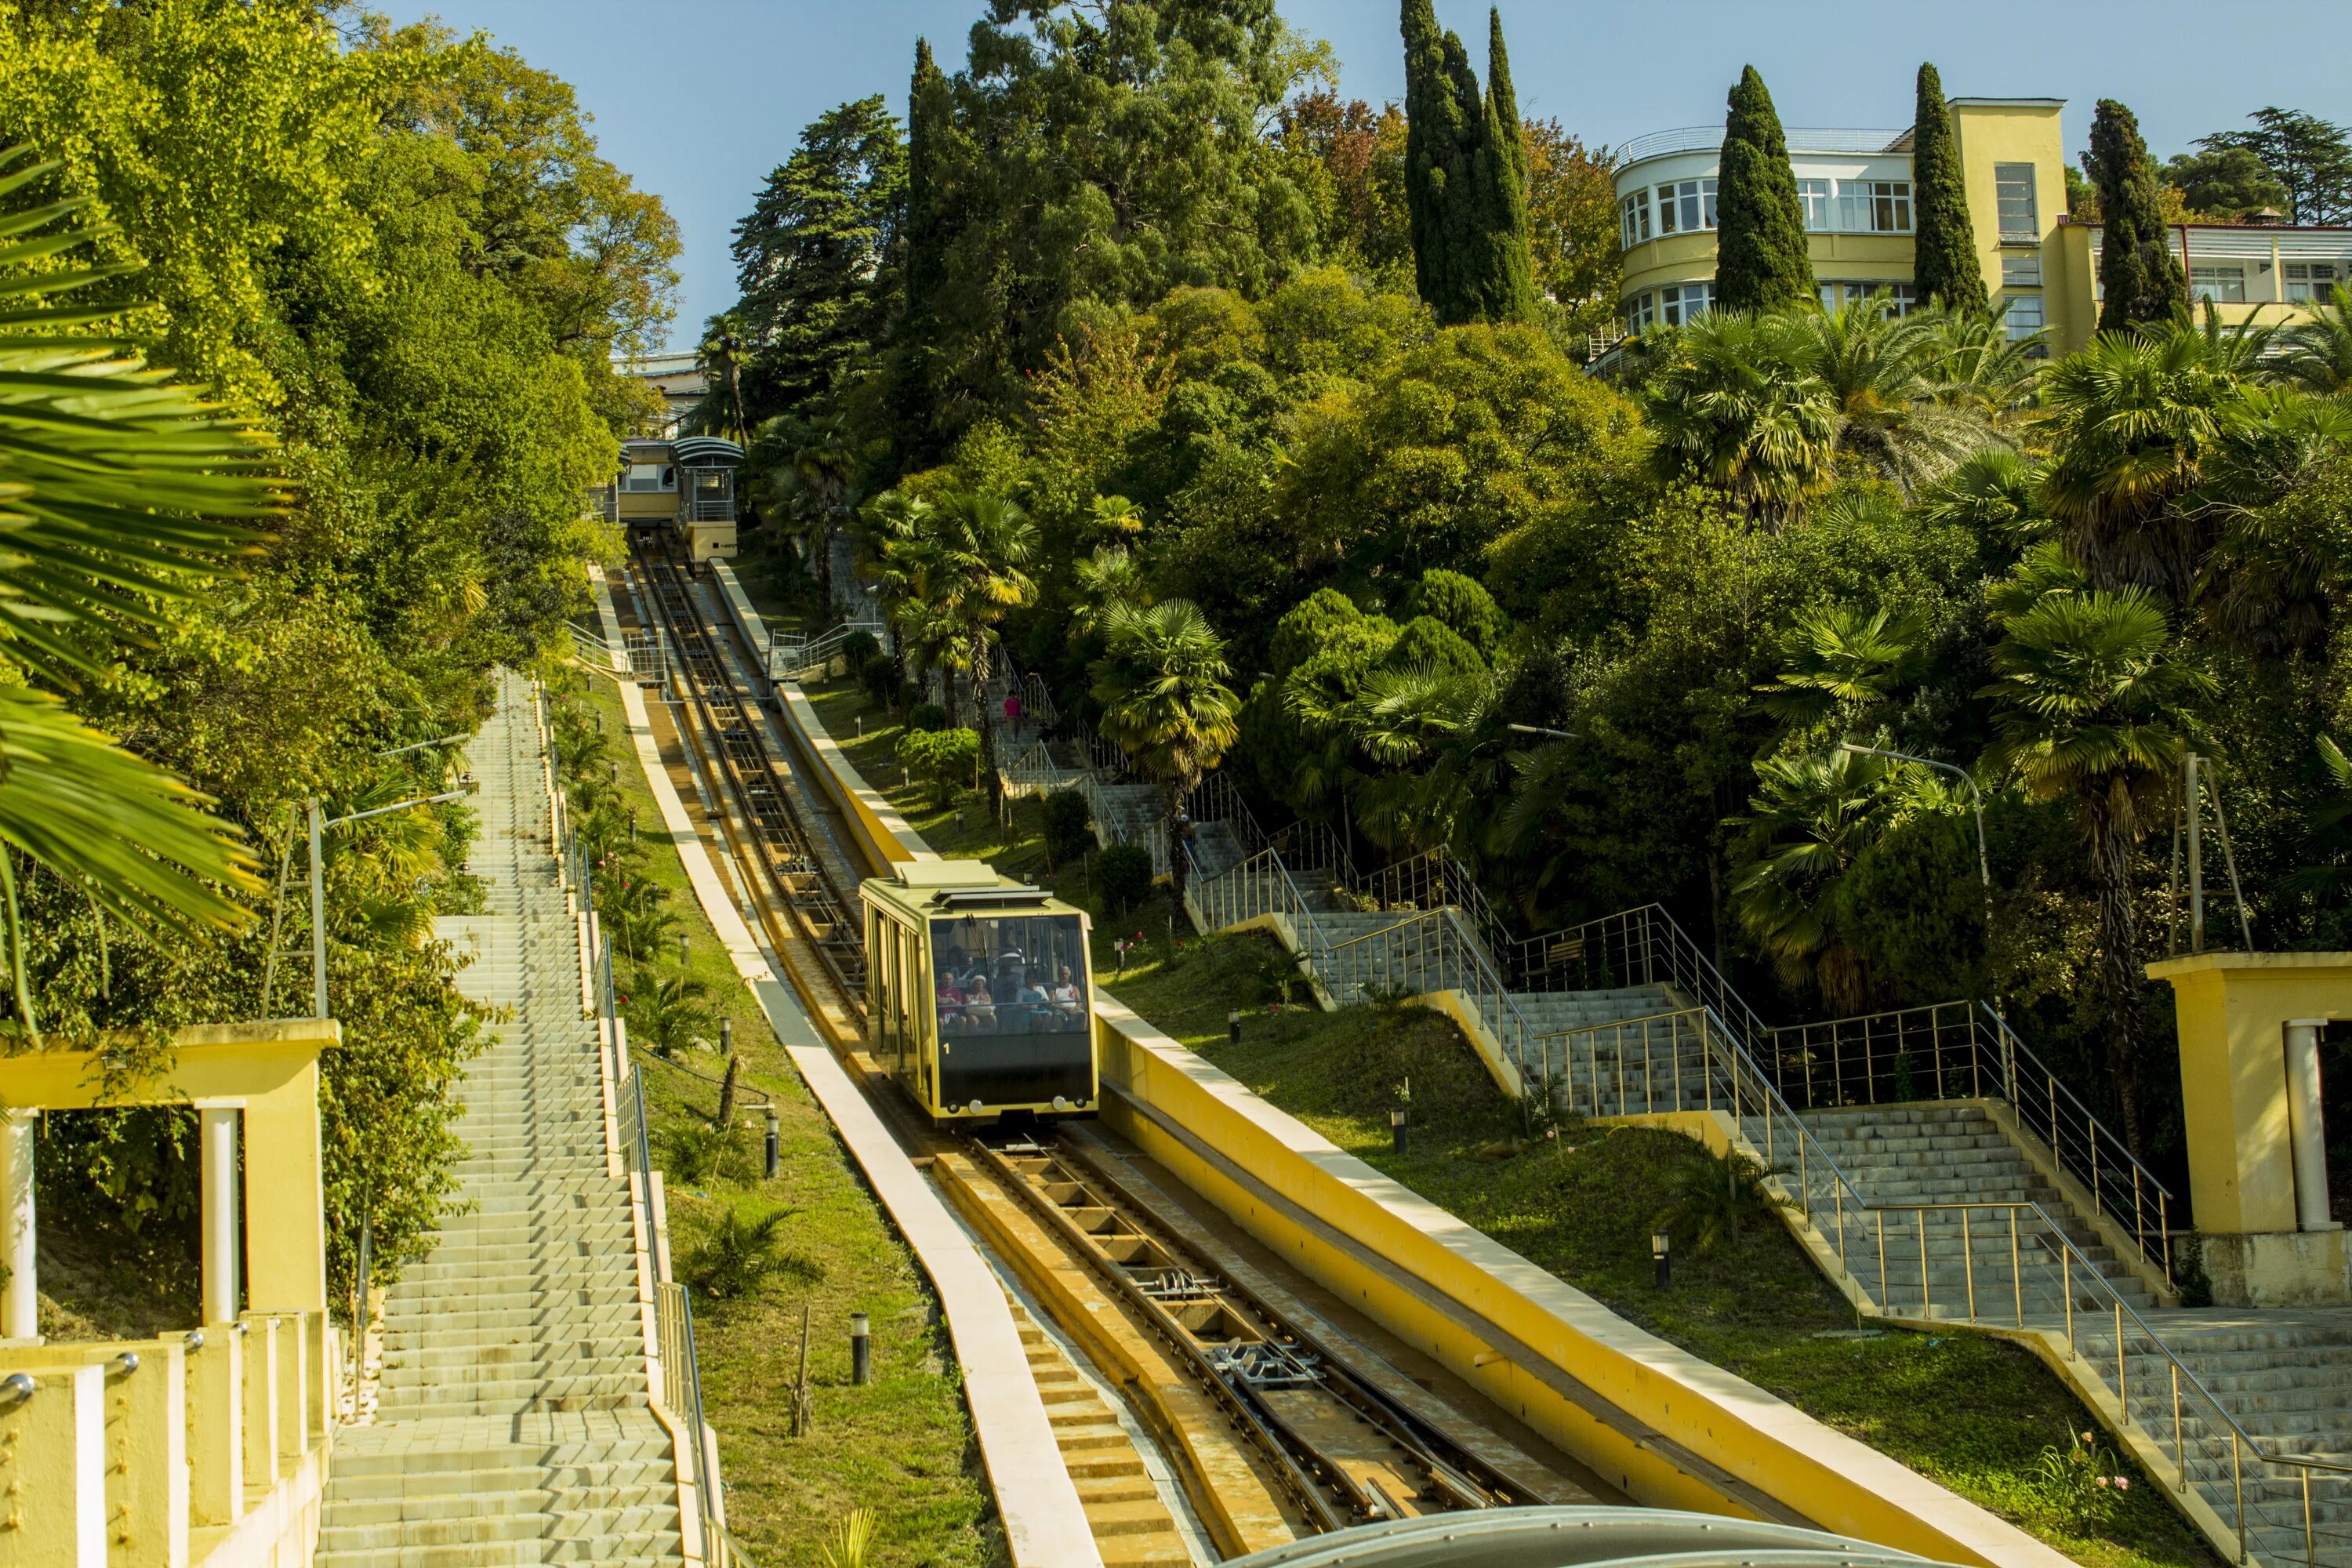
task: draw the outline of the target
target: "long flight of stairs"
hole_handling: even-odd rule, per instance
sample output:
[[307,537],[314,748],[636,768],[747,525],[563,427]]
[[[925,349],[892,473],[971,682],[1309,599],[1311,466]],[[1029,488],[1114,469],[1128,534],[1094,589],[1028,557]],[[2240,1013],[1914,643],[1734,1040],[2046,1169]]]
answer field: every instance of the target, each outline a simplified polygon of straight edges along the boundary
[[543,758],[528,683],[502,673],[497,710],[467,748],[482,827],[467,868],[486,883],[488,913],[439,920],[436,933],[474,960],[458,979],[469,997],[509,1012],[491,1047],[467,1068],[458,1205],[444,1215],[432,1252],[386,1293],[378,1419],[340,1433],[320,1527],[320,1568],[488,1568],[548,1563],[653,1565],[683,1563],[675,1447],[652,1411],[629,1200],[623,1179],[608,1174],[595,1026],[582,1017],[578,942],[548,839]]
[[[1815,1164],[1825,1152],[1873,1213],[1848,1215],[1843,1269],[1873,1300],[1898,1317],[1977,1320],[2042,1330],[2062,1345],[2068,1331],[2086,1368],[2114,1385],[2116,1298],[2139,1316],[2259,1445],[2270,1452],[2352,1467],[2352,1310],[2187,1310],[2163,1305],[2140,1269],[2123,1258],[1981,1103],[1956,1100],[1823,1108],[1801,1112]],[[1691,1003],[1663,985],[1509,993],[1510,1008],[1538,1042],[1528,1053],[1528,1079],[1540,1079],[1563,1107],[1600,1115],[1675,1110],[1733,1110],[1694,1025],[1656,1021]],[[2232,1529],[2242,1484],[2249,1547],[2258,1562],[2305,1560],[2303,1476],[2245,1455],[2233,1471],[2228,1427],[2191,1396],[2182,1400],[2177,1434],[2169,1363],[2151,1352],[2141,1330],[2127,1327],[2126,1344],[2137,1371],[2126,1390],[2130,1415],[2167,1456],[2185,1452],[2189,1483]],[[1340,1005],[1370,1000],[1373,991],[1427,991],[1450,983],[1433,953],[1391,951],[1376,963],[1318,976]],[[1291,876],[1326,944],[1338,945],[1394,925],[1411,912],[1361,910],[1326,871]],[[2309,1516],[2322,1562],[2335,1561],[2352,1538],[2352,1474],[2311,1471]],[[2011,1241],[2005,1209],[1975,1210],[1965,1229],[1957,1203],[2000,1204],[2037,1203],[2083,1260],[2062,1268],[2050,1247]],[[1783,1186],[1794,1193],[1800,1168],[1785,1121],[1769,1130],[1750,1088],[1738,1107],[1742,1132],[1760,1154],[1769,1148]],[[1812,1222],[1825,1241],[1838,1223],[1826,1204]],[[1818,1168],[1809,1173],[1816,1200],[1830,1187]],[[2085,1263],[2104,1285],[2081,1277]]]

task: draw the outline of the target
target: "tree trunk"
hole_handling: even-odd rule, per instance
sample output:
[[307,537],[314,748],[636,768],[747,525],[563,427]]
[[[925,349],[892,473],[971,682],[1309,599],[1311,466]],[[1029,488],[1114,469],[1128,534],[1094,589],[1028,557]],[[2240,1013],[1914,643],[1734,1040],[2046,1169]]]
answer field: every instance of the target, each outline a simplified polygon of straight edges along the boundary
[[2100,954],[2097,990],[2105,1029],[2107,1068],[2119,1097],[2125,1140],[2135,1156],[2142,1151],[2141,1096],[2137,1072],[2141,1052],[2139,992],[2142,980],[2132,899],[2130,861],[2135,823],[2127,783],[2118,775],[2086,801],[2095,880],[2098,890]]
[[1167,828],[1171,879],[1174,900],[1179,909],[1182,909],[1190,863],[1189,847],[1192,831],[1192,822],[1182,808],[1184,798],[1191,792],[1180,788],[1173,780],[1162,785],[1168,823]]

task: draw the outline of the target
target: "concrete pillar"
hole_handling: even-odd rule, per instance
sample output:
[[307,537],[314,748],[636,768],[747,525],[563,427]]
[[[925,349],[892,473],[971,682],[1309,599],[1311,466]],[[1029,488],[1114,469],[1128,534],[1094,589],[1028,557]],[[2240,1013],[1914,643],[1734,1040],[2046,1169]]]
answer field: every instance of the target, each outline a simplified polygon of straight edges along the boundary
[[4,1290],[0,1290],[0,1338],[28,1339],[37,1336],[37,1280],[36,1265],[35,1134],[37,1110],[9,1110],[0,1119],[0,1259],[10,1272]]
[[242,1247],[238,1173],[238,1136],[242,1113],[238,1102],[199,1102],[201,1163],[203,1320],[207,1325],[232,1322],[239,1314]]
[[2327,1020],[2322,1018],[2288,1019],[2284,1026],[2288,1120],[2293,1155],[2298,1230],[2308,1232],[2340,1228],[2331,1218],[2322,1106],[2322,1089],[2318,1050],[2319,1034]]
[[108,1568],[108,1552],[104,1367],[97,1363],[49,1368],[31,1376],[34,1394],[0,1413],[0,1493],[7,1503],[5,1548],[9,1562],[54,1568]]

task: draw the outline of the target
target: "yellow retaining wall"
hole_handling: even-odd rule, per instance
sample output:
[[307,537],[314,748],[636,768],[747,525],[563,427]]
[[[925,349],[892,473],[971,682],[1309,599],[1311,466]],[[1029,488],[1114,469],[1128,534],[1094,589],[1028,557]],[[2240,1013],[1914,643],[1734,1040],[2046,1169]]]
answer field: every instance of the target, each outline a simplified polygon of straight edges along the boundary
[[1344,1152],[1106,996],[1097,1002],[1107,1121],[1323,1286],[1343,1295],[1643,1503],[1799,1522],[1954,1563],[2062,1568],[2063,1556],[1874,1450],[1836,1433],[1778,1398],[1636,1328],[1593,1300]]

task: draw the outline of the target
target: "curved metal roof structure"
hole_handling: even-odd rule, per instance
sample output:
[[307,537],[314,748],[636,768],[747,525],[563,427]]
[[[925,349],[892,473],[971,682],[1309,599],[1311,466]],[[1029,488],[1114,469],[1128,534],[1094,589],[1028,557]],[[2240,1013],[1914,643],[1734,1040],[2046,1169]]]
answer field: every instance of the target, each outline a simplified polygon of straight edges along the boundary
[[1928,1560],[1865,1542],[1794,1526],[1682,1511],[1616,1507],[1549,1506],[1444,1513],[1383,1521],[1302,1540],[1228,1562],[1223,1568],[1571,1568],[1609,1563],[1613,1568],[1921,1568]]
[[732,467],[740,465],[744,458],[744,449],[734,442],[712,437],[688,437],[671,443],[672,460],[681,466],[702,467]]

